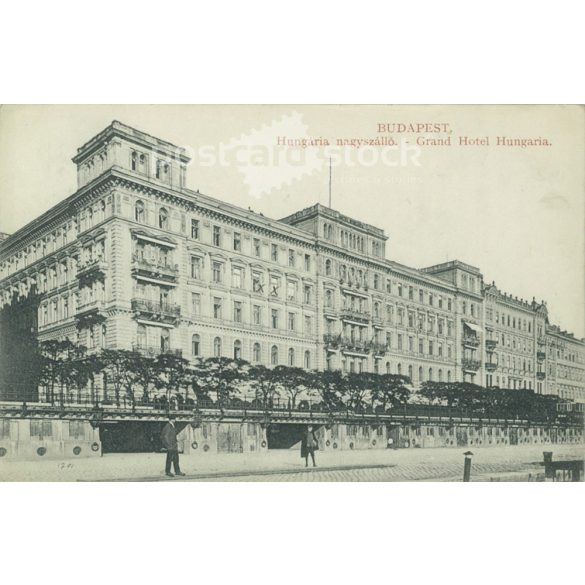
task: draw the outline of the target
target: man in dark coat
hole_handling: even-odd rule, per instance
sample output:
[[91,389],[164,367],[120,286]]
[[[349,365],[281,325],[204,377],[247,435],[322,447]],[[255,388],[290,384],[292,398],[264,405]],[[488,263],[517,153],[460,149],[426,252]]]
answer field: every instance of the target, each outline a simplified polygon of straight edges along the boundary
[[314,468],[316,467],[315,456],[315,451],[318,450],[318,443],[317,438],[313,430],[312,426],[308,426],[307,431],[303,433],[303,436],[301,444],[301,457],[305,459],[305,466],[308,467],[308,458],[310,454]]
[[167,451],[165,471],[166,475],[170,477],[175,476],[171,472],[171,462],[174,467],[175,475],[182,476],[186,475],[180,470],[179,461],[179,457],[177,435],[175,424],[176,418],[171,415],[162,430],[161,435],[161,441],[163,446]]

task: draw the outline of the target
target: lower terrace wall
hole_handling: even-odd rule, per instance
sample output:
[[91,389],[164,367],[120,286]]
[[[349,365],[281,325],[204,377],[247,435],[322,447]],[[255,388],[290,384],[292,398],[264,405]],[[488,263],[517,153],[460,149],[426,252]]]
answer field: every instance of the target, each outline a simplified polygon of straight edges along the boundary
[[[541,445],[583,443],[584,439],[583,429],[576,427],[525,425],[500,425],[458,424],[450,426],[435,424],[344,424],[314,425],[320,451],[335,451],[398,448],[402,449],[447,447],[460,448],[479,448],[521,445]],[[0,419],[0,460],[19,459],[35,460],[46,459],[74,459],[80,457],[93,457],[102,455],[99,429],[94,427],[86,420],[75,420],[28,418]],[[255,422],[223,422],[204,421],[194,428],[191,424],[186,424],[178,434],[179,449],[185,456],[202,457],[216,453],[265,453],[269,449],[266,425]],[[301,442],[296,442],[290,450],[298,450]]]

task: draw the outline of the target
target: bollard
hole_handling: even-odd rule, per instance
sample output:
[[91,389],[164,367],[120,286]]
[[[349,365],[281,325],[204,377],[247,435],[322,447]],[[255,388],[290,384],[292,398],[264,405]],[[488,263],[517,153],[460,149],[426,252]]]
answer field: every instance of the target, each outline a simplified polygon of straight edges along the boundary
[[463,482],[470,482],[471,466],[471,459],[473,455],[472,451],[468,451],[464,453],[465,458],[464,463],[464,467]]

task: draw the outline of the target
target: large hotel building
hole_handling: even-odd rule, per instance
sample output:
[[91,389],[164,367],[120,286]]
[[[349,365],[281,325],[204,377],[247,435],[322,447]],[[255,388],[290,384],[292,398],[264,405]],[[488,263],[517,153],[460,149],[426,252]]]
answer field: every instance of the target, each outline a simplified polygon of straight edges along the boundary
[[525,388],[585,403],[585,342],[549,323],[546,302],[526,301],[500,291],[494,283],[485,283],[479,269],[457,260],[421,269],[410,268],[386,258],[384,231],[318,204],[276,221],[186,188],[187,155],[183,149],[115,121],[79,149],[72,161],[77,165],[78,191],[0,243],[0,295],[4,384],[0,384],[0,400],[10,385],[10,352],[25,352],[18,342],[25,331],[40,341],[69,338],[96,352],[100,348],[132,348],[152,354],[176,350],[186,357],[228,356],[268,365],[282,364],[312,369],[341,369],[348,372],[367,371],[408,375],[416,387],[423,381],[468,381],[490,387]]

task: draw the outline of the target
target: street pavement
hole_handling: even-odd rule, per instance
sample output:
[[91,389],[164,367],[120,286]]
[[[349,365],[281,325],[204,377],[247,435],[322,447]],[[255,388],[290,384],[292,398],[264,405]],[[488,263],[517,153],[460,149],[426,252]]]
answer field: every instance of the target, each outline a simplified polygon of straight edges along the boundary
[[[101,457],[81,459],[29,461],[0,461],[0,480],[7,481],[254,481],[321,481],[325,482],[388,481],[462,481],[464,448],[436,448],[431,449],[342,451],[316,453],[318,466],[306,468],[297,450],[277,450],[249,455],[237,454],[204,454],[181,456],[181,466],[187,477],[168,478],[164,474],[165,454],[108,454]],[[472,468],[472,481],[525,481],[542,479],[542,451],[553,451],[553,459],[583,459],[585,451],[584,445],[533,445],[474,449]]]

